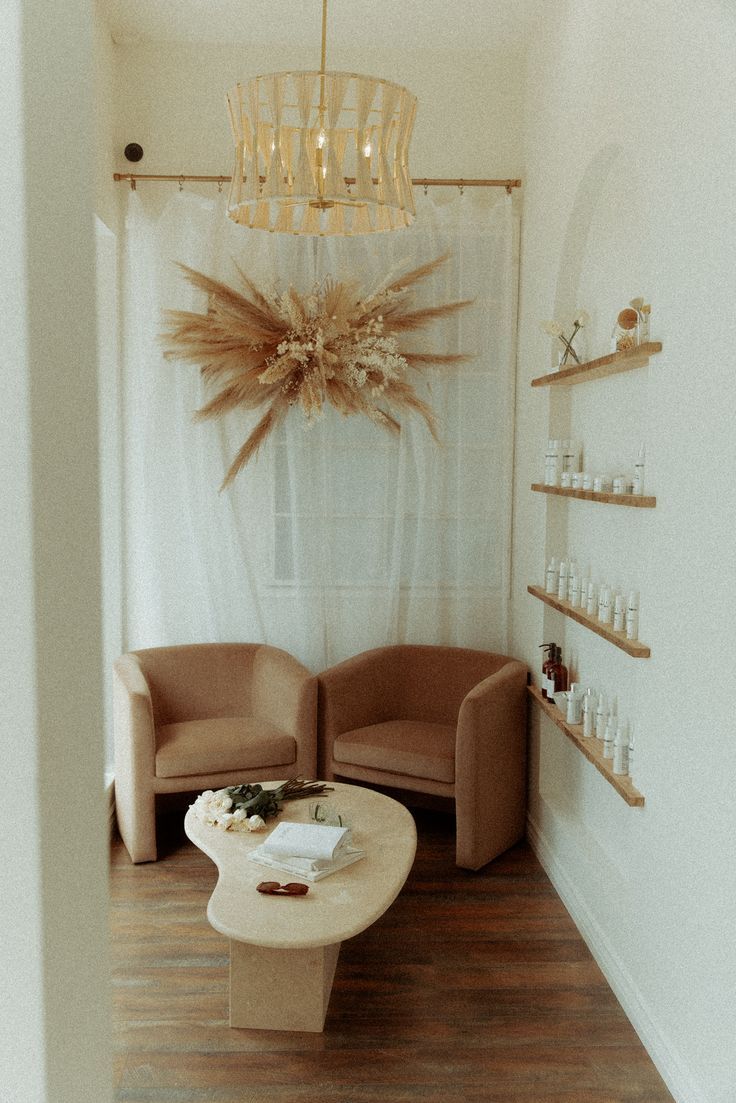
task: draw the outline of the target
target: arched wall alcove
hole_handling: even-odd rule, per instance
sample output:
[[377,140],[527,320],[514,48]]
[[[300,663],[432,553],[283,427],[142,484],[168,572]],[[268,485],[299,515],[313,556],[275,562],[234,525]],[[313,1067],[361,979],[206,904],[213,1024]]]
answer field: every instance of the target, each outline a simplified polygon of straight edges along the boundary
[[[618,313],[635,295],[646,294],[640,283],[640,240],[646,232],[645,191],[635,165],[622,144],[610,142],[600,146],[579,175],[556,262],[553,316],[569,335],[574,317],[584,308],[591,317],[575,346],[582,359],[592,359],[610,352],[612,328]],[[646,373],[632,373],[590,386],[549,389],[548,436],[583,440],[584,467],[633,466],[633,441],[643,436],[646,417]],[[620,560],[622,540],[636,550],[640,543],[641,520],[595,506],[581,509],[554,499],[547,502],[545,532],[546,559],[573,552],[583,566],[621,586],[640,582]],[[616,689],[629,707],[635,707],[639,674],[635,664],[586,630],[544,608],[544,638],[564,643],[565,660],[576,675],[594,684],[600,679],[607,692]],[[541,791],[560,816],[573,820],[577,817],[587,782],[587,765],[580,759],[548,753],[541,772]],[[559,352],[553,340],[550,365]]]

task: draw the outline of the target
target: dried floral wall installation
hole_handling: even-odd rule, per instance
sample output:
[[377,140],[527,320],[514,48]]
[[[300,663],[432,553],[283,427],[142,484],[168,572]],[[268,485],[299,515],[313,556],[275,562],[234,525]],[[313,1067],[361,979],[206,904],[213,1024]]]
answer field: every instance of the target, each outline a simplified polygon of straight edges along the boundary
[[338,282],[328,277],[305,296],[290,288],[283,295],[275,289],[260,290],[238,269],[245,294],[184,265],[179,265],[189,282],[208,295],[208,312],[166,311],[167,329],[163,336],[166,357],[197,363],[206,382],[218,391],[195,415],[197,420],[220,417],[234,409],[264,410],[263,415],[234,458],[220,489],[229,485],[292,406],[299,403],[309,423],[319,416],[327,402],[345,415],[363,414],[392,433],[401,430],[397,414],[416,411],[437,440],[436,420],[430,407],[416,395],[409,373],[434,365],[455,365],[468,359],[467,355],[409,351],[402,345],[406,336],[434,320],[444,318],[468,306],[470,300],[412,309],[412,290],[448,259],[446,254],[363,296],[358,281]]

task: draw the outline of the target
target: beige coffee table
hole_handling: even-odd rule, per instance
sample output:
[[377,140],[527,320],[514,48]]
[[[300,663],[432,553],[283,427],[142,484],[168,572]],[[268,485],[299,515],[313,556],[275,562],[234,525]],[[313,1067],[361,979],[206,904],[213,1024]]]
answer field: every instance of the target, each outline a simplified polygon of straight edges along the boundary
[[[387,910],[402,888],[413,862],[416,848],[416,830],[412,816],[399,802],[355,784],[331,783],[335,790],[317,799],[342,811],[351,824],[354,844],[367,852],[364,858],[352,865],[310,885],[308,895],[300,897],[272,896],[258,893],[255,886],[263,880],[298,881],[299,877],[248,861],[248,852],[262,843],[279,821],[309,822],[309,798],[286,802],[278,818],[270,821],[266,830],[255,833],[226,831],[203,824],[189,808],[184,825],[187,836],[217,865],[219,877],[206,911],[210,924],[230,940],[230,1023],[231,1027],[318,1032],[323,1029],[341,942],[365,930]],[[264,781],[264,788],[277,787],[280,781]]]

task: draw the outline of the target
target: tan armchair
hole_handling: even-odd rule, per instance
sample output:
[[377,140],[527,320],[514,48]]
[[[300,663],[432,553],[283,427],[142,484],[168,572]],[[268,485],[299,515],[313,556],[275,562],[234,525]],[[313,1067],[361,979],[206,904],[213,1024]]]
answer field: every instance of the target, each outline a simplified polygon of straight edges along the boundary
[[454,799],[456,815],[456,865],[476,871],[521,838],[525,832],[527,666],[504,655],[452,647],[401,645],[375,649],[352,658],[320,674],[318,715],[321,778],[345,778]]
[[119,830],[133,862],[156,861],[155,802],[157,794],[214,789],[263,778],[314,777],[316,772],[316,679],[290,654],[268,645],[238,644],[199,644],[140,650],[123,655],[113,663],[116,807]]

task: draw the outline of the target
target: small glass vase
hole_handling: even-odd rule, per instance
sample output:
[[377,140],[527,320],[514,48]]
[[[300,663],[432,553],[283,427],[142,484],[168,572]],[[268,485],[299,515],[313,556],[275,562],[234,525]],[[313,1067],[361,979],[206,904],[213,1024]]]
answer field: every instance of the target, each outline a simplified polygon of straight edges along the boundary
[[350,827],[351,825],[347,818],[335,807],[326,802],[311,802],[309,805],[309,817],[311,822],[321,825],[339,827]]
[[558,370],[572,367],[579,363],[582,364],[586,358],[585,342],[580,330],[574,337],[570,342],[575,354],[575,357],[568,347],[561,347],[558,353]]

